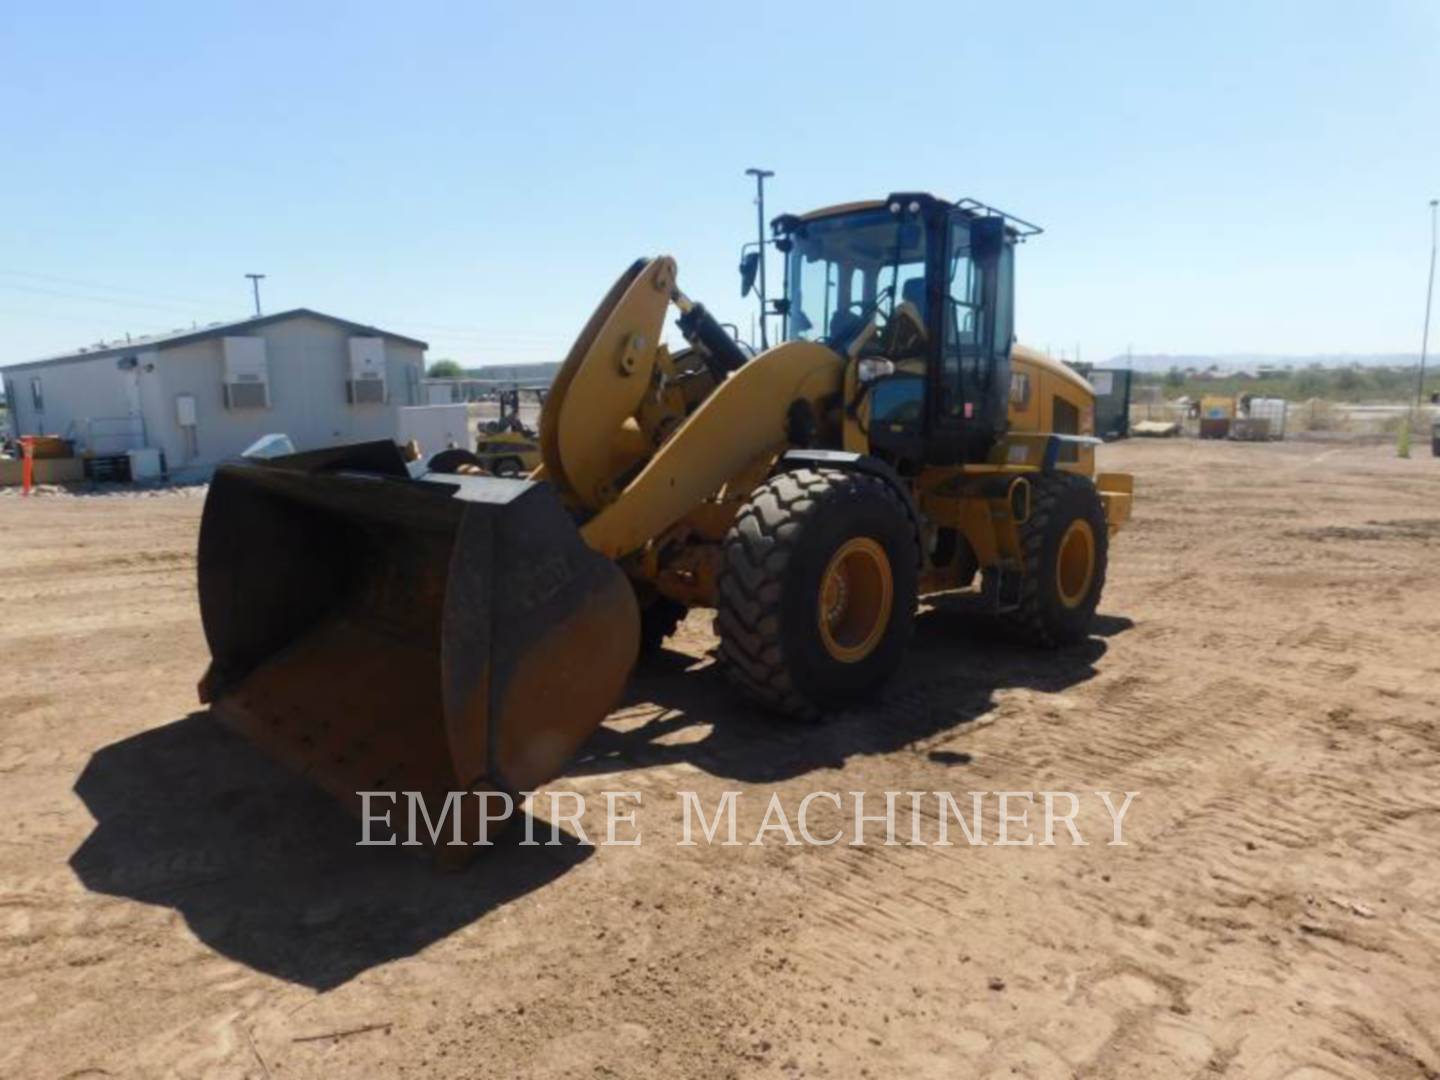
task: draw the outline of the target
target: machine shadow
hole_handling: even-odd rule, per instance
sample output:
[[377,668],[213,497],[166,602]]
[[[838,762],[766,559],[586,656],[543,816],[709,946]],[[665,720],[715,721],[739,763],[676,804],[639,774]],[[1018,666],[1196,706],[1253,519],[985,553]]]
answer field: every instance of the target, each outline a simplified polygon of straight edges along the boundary
[[524,824],[516,821],[493,851],[482,851],[466,873],[439,873],[424,852],[357,846],[359,823],[303,778],[288,773],[202,711],[181,719],[107,746],[93,755],[74,787],[96,821],[93,831],[69,859],[72,870],[93,891],[175,909],[206,946],[254,969],[319,990],[332,988],[379,964],[413,954],[517,898],[550,883],[593,853],[564,832],[560,846],[515,846]]
[[684,762],[720,778],[759,783],[784,781],[818,769],[839,767],[851,756],[884,754],[911,747],[940,763],[963,764],[969,756],[953,750],[932,750],[929,745],[992,709],[996,691],[1015,687],[1056,694],[1093,677],[1110,638],[1131,628],[1134,622],[1122,617],[1097,615],[1090,639],[1068,648],[1048,652],[1010,641],[983,611],[972,593],[943,598],[919,614],[912,646],[899,675],[877,700],[861,701],[825,723],[808,724],[769,716],[742,699],[719,675],[715,664],[667,650],[643,666],[631,684],[626,703],[629,716],[653,714],[631,727],[623,716],[598,730],[566,773],[572,776]]
[[[100,749],[76,780],[75,790],[96,821],[92,832],[68,860],[77,877],[92,891],[174,909],[207,947],[249,967],[320,991],[331,989],[378,965],[416,953],[511,901],[553,882],[594,852],[563,831],[560,846],[518,846],[525,824],[518,821],[464,873],[438,873],[425,853],[356,846],[359,825],[322,791],[279,766],[201,710]],[[935,745],[992,707],[996,690],[1013,686],[1057,693],[1092,677],[1108,638],[1131,627],[1129,620],[1098,617],[1095,637],[1069,649],[1044,654],[1009,642],[962,603],[923,611],[905,667],[880,700],[860,703],[824,724],[790,723],[764,715],[743,702],[704,661],[666,651],[636,674],[625,710],[591,738],[566,776],[686,762],[720,778],[769,783],[844,764],[848,757],[910,749],[936,763],[962,766],[970,759],[963,749]],[[630,727],[626,719],[648,712],[652,717]]]

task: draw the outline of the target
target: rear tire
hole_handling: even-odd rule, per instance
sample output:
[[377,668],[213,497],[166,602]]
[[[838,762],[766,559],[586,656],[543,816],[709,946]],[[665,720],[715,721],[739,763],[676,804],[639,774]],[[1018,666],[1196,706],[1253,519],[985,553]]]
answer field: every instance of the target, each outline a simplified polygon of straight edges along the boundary
[[1006,614],[1007,623],[1019,637],[1040,647],[1053,648],[1077,643],[1087,637],[1105,584],[1108,562],[1108,529],[1100,496],[1089,477],[1059,472],[1038,476],[1032,482],[1031,515],[1019,529],[1024,571],[1018,608]]
[[460,448],[450,448],[437,453],[428,460],[427,467],[429,471],[445,474],[473,473],[477,470],[484,471],[484,463],[474,452]]
[[834,469],[802,469],[776,475],[753,491],[725,538],[716,620],[721,664],[729,677],[749,698],[776,712],[808,719],[876,691],[899,667],[913,628],[917,595],[918,547],[907,511],[898,494],[880,477]]

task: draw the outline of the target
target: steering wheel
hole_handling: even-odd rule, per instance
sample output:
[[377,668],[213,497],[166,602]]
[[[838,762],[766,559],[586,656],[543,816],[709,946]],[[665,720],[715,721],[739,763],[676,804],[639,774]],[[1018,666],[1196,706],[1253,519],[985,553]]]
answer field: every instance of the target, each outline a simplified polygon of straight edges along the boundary
[[866,324],[879,310],[884,301],[894,295],[893,286],[887,285],[879,289],[870,301],[851,301],[849,308],[856,308],[858,316]]
[[837,315],[832,318],[832,327],[844,317],[843,333],[828,335],[832,344],[847,345],[868,326],[886,298],[893,291],[887,286],[878,291],[870,301],[852,300],[837,311]]

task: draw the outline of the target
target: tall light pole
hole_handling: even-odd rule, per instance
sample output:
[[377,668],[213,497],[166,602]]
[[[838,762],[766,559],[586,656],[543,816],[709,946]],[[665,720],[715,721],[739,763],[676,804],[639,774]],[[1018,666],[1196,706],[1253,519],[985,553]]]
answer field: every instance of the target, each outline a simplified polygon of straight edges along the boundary
[[764,219],[764,179],[774,176],[774,172],[757,168],[748,168],[745,173],[756,178],[757,232],[759,263],[760,335],[762,350],[768,349],[768,341],[766,311],[768,302],[767,297]]
[[267,276],[264,274],[248,273],[244,275],[252,281],[255,316],[258,317],[261,315],[261,309],[259,287],[259,282]]
[[1428,203],[1431,211],[1431,244],[1425,315],[1416,392],[1416,405],[1417,409],[1422,405],[1423,391],[1428,345],[1428,337],[1432,305],[1436,262],[1437,228],[1437,205],[1440,205],[1440,200],[1432,199]]

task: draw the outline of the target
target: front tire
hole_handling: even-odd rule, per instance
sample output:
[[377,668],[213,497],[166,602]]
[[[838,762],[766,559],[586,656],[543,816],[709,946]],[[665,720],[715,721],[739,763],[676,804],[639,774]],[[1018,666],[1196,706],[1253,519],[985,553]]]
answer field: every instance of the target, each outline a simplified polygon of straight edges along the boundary
[[899,667],[913,627],[917,595],[918,548],[909,516],[900,496],[882,479],[868,474],[821,468],[777,474],[753,492],[726,536],[715,624],[720,638],[720,660],[728,676],[749,698],[774,711],[807,719],[875,692]]

